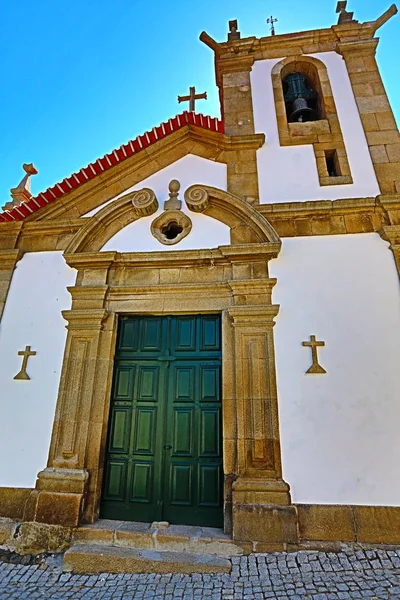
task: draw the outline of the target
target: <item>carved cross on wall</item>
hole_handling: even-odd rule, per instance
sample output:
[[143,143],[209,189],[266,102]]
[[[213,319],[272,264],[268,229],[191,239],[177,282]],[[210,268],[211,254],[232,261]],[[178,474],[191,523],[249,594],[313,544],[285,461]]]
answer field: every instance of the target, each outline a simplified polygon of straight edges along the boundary
[[310,342],[303,341],[302,344],[303,346],[311,348],[312,356],[312,364],[310,368],[306,372],[306,374],[313,373],[318,373],[323,374],[327,372],[318,362],[317,348],[325,346],[325,342],[321,341],[316,341],[315,335],[310,335]]
[[18,354],[19,356],[23,356],[23,360],[21,369],[19,373],[13,378],[16,380],[29,380],[31,379],[27,373],[26,370],[27,365],[29,357],[34,356],[36,355],[36,351],[31,351],[31,346],[26,346],[25,350],[23,351],[19,351]]
[[196,94],[195,90],[195,86],[189,88],[189,95],[187,96],[178,96],[178,103],[189,101],[189,111],[194,113],[195,109],[195,100],[203,99],[207,99],[207,92],[205,92],[201,94]]

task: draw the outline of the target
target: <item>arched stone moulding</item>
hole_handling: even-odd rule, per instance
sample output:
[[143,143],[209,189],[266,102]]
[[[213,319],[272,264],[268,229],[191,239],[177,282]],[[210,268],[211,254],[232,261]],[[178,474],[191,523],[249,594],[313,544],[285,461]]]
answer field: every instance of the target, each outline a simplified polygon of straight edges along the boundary
[[[246,243],[261,243],[266,242],[280,244],[280,238],[268,221],[254,208],[239,197],[225,191],[213,187],[196,184],[187,189],[184,196],[188,208],[194,212],[201,212],[220,221],[231,228],[231,244]],[[99,252],[106,242],[119,231],[132,222],[157,211],[158,203],[153,191],[146,188],[137,192],[130,193],[110,203],[97,213],[88,219],[87,223],[73,238],[65,251],[66,255],[84,252]]]
[[87,219],[87,223],[79,230],[65,250],[65,254],[80,252],[98,252],[105,243],[115,234],[129,224],[141,218],[155,213],[158,209],[158,202],[153,190],[144,187],[142,190],[129,193],[108,204],[102,209],[91,217]]
[[[336,185],[353,183],[344,141],[326,65],[317,58],[304,55],[288,57],[277,63],[273,68],[271,73],[279,136],[281,146],[312,144],[317,164],[320,185]],[[323,118],[317,121],[298,123],[288,123],[282,83],[288,74],[298,72],[305,75],[319,95],[320,114]],[[334,177],[329,176],[326,159],[329,154],[334,156],[337,167],[338,175]]]
[[196,184],[188,188],[185,192],[184,197],[188,208],[194,212],[199,212],[219,220],[231,228],[231,244],[242,243],[263,242],[280,243],[280,238],[268,221],[254,208],[249,204],[233,194],[213,187]]
[[[121,198],[97,213],[83,232],[75,236],[65,257],[68,264],[78,270],[76,286],[69,288],[72,298],[71,309],[63,312],[68,332],[47,468],[40,472],[25,515],[26,520],[75,527],[81,523],[97,521],[99,513],[118,317],[122,315],[222,314],[222,370],[224,505],[224,525],[237,541],[245,539],[256,526],[260,516],[274,528],[276,507],[290,531],[295,527],[295,509],[291,504],[289,487],[282,479],[273,333],[274,320],[280,307],[272,304],[272,291],[276,281],[268,277],[268,262],[279,254],[281,245],[279,237],[264,217],[242,199],[218,189],[196,185],[186,190],[185,199],[190,209],[219,219],[231,228],[233,244],[212,249],[142,253],[99,252],[100,247],[119,229],[138,216],[138,206],[132,207],[132,198]],[[147,189],[146,210],[155,210],[155,199]],[[275,543],[284,542],[285,532]]]

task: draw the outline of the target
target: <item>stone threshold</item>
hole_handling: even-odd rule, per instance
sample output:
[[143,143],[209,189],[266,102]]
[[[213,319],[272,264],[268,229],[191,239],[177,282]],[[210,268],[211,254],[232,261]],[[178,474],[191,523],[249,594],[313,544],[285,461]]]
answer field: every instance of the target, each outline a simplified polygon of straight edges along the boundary
[[222,529],[207,527],[176,525],[170,525],[164,522],[149,523],[101,519],[93,524],[80,526],[73,531],[73,543],[90,543],[101,545],[142,549],[165,550],[175,552],[190,552],[198,554],[209,554],[223,556],[241,555],[244,551],[235,544],[230,536],[224,533]]

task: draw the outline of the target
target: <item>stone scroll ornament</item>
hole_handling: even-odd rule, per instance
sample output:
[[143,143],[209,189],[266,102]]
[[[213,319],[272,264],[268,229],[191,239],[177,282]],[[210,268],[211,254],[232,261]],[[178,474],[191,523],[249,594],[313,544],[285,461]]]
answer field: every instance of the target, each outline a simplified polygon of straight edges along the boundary
[[200,186],[193,186],[185,192],[185,200],[187,205],[190,210],[194,212],[203,213],[208,208],[209,204],[209,195],[206,189]]
[[158,241],[165,245],[175,245],[188,235],[192,228],[192,224],[191,220],[186,214],[181,211],[182,202],[178,198],[180,187],[180,183],[176,180],[172,180],[169,185],[169,199],[164,202],[164,212],[153,221],[151,225],[151,233]]
[[132,203],[134,207],[138,212],[142,216],[148,216],[155,213],[158,209],[158,202],[154,192],[149,188],[144,188],[132,194]]

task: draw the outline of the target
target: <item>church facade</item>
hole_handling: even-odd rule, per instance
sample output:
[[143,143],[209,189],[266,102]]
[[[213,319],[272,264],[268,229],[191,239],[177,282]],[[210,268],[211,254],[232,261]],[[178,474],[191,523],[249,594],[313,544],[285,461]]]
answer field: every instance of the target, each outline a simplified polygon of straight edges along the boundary
[[219,44],[203,31],[200,38],[213,52],[221,105],[221,120],[186,111],[140,136],[34,197],[30,189],[35,166],[24,164],[25,176],[0,214],[0,412],[2,422],[0,480],[1,543],[15,544],[22,551],[67,548],[77,527],[105,519],[222,527],[246,552],[280,550],[331,541],[400,543],[400,401],[400,315],[399,292],[400,248],[400,145],[398,129],[376,64],[377,30],[398,11],[394,5],[375,21],[360,23],[339,2],[339,23],[332,28],[259,38],[241,38],[236,21],[230,21],[228,40]]

